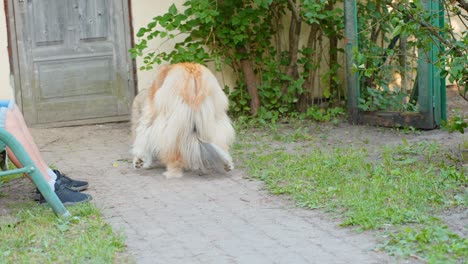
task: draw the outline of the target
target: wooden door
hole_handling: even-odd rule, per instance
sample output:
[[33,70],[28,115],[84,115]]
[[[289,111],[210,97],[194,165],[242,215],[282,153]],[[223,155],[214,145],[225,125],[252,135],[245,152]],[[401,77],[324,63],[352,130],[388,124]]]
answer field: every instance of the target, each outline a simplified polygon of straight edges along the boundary
[[19,75],[16,79],[17,101],[22,107],[23,113],[28,124],[79,124],[121,120],[128,119],[131,101],[134,95],[134,88],[131,74],[132,64],[127,51],[130,45],[128,2],[121,0],[12,0],[15,33]]

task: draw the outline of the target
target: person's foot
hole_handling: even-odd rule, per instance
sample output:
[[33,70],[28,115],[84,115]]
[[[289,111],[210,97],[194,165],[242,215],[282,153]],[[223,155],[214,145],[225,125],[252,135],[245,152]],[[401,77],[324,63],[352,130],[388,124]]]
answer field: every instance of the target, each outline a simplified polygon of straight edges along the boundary
[[[58,179],[57,180],[54,187],[55,187],[55,193],[65,206],[73,205],[86,202],[92,200],[92,196],[88,194],[77,192],[79,191],[74,191],[70,189]],[[42,194],[40,194],[39,202],[42,203],[46,203],[46,201]]]
[[57,181],[59,181],[60,179],[61,184],[65,185],[68,189],[75,191],[81,191],[85,190],[88,186],[89,185],[87,181],[74,180],[63,174],[58,170],[53,170],[54,172],[57,176]]
[[6,149],[0,152],[0,169],[3,171],[7,171],[8,169],[8,157],[6,151]]

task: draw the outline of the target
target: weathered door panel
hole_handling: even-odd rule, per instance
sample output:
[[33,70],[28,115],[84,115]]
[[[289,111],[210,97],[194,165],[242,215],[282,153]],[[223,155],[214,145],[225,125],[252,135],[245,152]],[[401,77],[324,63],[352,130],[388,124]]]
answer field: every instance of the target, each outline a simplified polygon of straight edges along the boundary
[[89,120],[89,124],[96,119],[103,121],[107,118],[128,117],[130,104],[134,89],[130,80],[131,64],[127,55],[129,35],[126,31],[124,8],[125,4],[119,0],[26,0],[24,1],[14,1],[16,34],[20,76],[21,102],[26,121],[30,124],[42,124],[51,123]]

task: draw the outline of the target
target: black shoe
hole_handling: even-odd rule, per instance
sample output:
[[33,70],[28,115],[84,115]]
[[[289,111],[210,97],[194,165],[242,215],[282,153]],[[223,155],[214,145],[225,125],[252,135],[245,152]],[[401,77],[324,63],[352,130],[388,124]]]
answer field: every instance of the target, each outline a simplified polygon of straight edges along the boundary
[[57,181],[59,181],[69,189],[75,191],[81,191],[85,190],[88,186],[89,185],[88,182],[84,181],[74,180],[68,177],[64,174],[63,174],[58,170],[53,170],[54,172],[57,176]]
[[[73,205],[86,202],[92,200],[92,196],[88,194],[82,193],[75,191],[71,190],[64,184],[57,180],[54,187],[55,187],[55,193],[65,206]],[[39,202],[42,203],[46,203],[46,201],[42,194],[40,194]]]
[[8,169],[8,157],[6,151],[6,149],[0,152],[0,169],[3,171],[7,171]]

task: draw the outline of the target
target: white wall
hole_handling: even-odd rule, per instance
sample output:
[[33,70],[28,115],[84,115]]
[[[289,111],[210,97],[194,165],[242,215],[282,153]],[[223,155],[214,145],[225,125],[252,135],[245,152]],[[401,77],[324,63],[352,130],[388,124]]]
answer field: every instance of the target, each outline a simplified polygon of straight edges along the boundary
[[12,99],[14,94],[12,86],[10,82],[10,67],[8,51],[7,46],[8,48],[8,41],[6,21],[5,12],[4,1],[0,1],[0,99]]
[[[183,9],[182,4],[185,0],[158,1],[150,0],[132,0],[132,23],[134,34],[134,42],[138,44],[139,40],[136,36],[137,33],[141,27],[145,27],[150,21],[151,23],[153,17],[165,14],[170,6],[174,3],[179,10]],[[138,90],[147,88],[151,85],[160,66],[158,65],[153,65],[154,69],[149,71],[145,70],[142,71],[137,69],[143,65],[141,56],[136,59],[137,70]],[[148,52],[152,51],[161,52],[165,51],[170,53],[176,41],[159,40],[151,40],[149,47]],[[232,72],[228,69],[224,69],[223,72],[217,72],[215,73],[221,86],[228,85],[232,87],[235,82]]]
[[[132,18],[132,23],[134,34],[134,42],[138,43],[139,41],[136,35],[140,28],[146,26],[150,21],[151,23],[153,17],[164,14],[173,3],[179,8],[184,1],[184,0],[161,1],[147,0],[131,0]],[[136,58],[137,70],[138,90],[146,88],[150,86],[154,78],[156,72],[158,68],[158,65],[154,65],[154,69],[150,71],[142,71],[137,68],[143,65],[141,57]],[[169,41],[161,45],[161,42],[152,41],[148,44],[152,44],[149,48],[160,52],[165,51],[169,51],[173,47],[174,43],[173,41]]]

